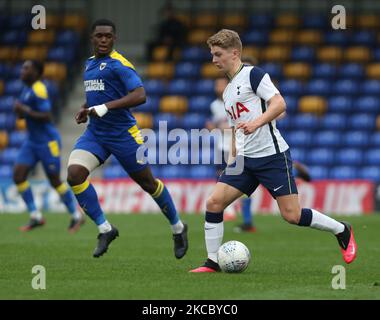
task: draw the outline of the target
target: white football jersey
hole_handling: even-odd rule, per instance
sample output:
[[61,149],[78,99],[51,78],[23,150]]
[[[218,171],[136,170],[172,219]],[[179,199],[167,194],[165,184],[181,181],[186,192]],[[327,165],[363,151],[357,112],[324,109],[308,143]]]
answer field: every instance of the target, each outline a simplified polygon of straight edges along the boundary
[[[250,66],[243,66],[231,80],[224,91],[223,95],[224,105],[231,126],[236,127],[239,122],[245,122],[254,120],[263,114],[267,108],[267,103],[275,94],[279,94],[279,92],[272,82],[268,74],[258,67]],[[237,154],[252,158],[264,157],[279,153],[286,151],[289,147],[277,128],[275,119],[269,123],[261,127],[249,135],[245,135],[242,129],[235,131]]]

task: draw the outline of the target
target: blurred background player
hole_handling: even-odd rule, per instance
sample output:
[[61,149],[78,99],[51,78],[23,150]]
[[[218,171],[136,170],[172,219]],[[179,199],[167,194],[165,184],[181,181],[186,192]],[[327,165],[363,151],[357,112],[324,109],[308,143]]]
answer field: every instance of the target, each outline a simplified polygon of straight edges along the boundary
[[43,72],[43,64],[33,60],[24,61],[21,71],[21,79],[25,85],[19,100],[15,102],[14,110],[18,117],[26,119],[27,129],[29,134],[22,146],[15,164],[13,179],[19,192],[23,199],[30,214],[30,219],[29,223],[19,229],[22,231],[28,231],[45,224],[42,214],[37,208],[35,204],[31,188],[27,179],[28,175],[38,162],[42,163],[45,172],[52,187],[56,189],[72,217],[68,228],[70,232],[75,232],[84,221],[81,213],[77,209],[77,205],[74,197],[71,191],[66,184],[61,181],[60,176],[60,159],[61,139],[58,131],[52,123],[51,106],[46,86],[40,79]]
[[142,189],[150,194],[170,223],[173,236],[175,257],[179,259],[184,256],[188,248],[187,231],[187,225],[182,223],[169,193],[162,181],[154,178],[147,163],[137,158],[137,152],[143,143],[142,135],[129,108],[140,105],[146,101],[145,91],[142,82],[133,65],[113,48],[116,37],[116,27],[111,20],[101,19],[94,22],[91,29],[92,33],[91,37],[94,55],[87,60],[84,75],[84,81],[86,96],[86,102],[76,116],[77,124],[86,123],[89,115],[90,121],[86,130],[77,141],[69,158],[68,171],[68,181],[81,207],[97,225],[99,230],[98,243],[93,254],[94,257],[99,257],[107,251],[109,245],[119,234],[118,230],[107,221],[100,206],[96,191],[87,178],[92,171],[105,162],[112,153],[132,179],[140,185]]

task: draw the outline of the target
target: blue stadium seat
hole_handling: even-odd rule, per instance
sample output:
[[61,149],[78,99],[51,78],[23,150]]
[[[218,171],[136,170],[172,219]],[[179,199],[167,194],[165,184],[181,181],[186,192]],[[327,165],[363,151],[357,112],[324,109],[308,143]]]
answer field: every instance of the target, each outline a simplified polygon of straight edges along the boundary
[[12,16],[8,21],[8,25],[9,29],[27,29],[31,24],[32,15],[27,13],[20,13]]
[[330,171],[330,178],[334,179],[343,180],[347,180],[354,179],[358,178],[357,168],[348,166],[339,166],[337,167],[333,167]]
[[315,146],[322,147],[336,147],[340,146],[341,142],[341,137],[343,136],[339,133],[335,131],[320,131],[322,132],[317,132],[313,137],[313,139]]
[[279,88],[280,92],[284,95],[288,95],[299,96],[303,94],[303,88],[304,86],[302,82],[298,80],[292,79],[288,79],[290,80],[286,80],[280,81]]
[[7,79],[12,72],[13,70],[12,66],[8,64],[2,63],[0,63],[0,79]]
[[336,153],[336,163],[340,165],[359,166],[362,164],[363,160],[363,155],[361,150],[359,149],[354,149],[350,148],[352,149],[342,149]]
[[177,64],[175,68],[175,77],[180,78],[196,78],[200,76],[200,64],[197,64],[193,62],[181,62]]
[[369,134],[365,131],[350,131],[352,132],[347,132],[344,136],[343,134],[342,144],[346,147],[351,148],[349,147],[358,148],[366,148],[370,142],[370,138]]
[[362,83],[359,90],[360,90],[360,94],[365,95],[371,95],[376,96],[374,95],[380,96],[380,80],[366,80],[362,82]]
[[352,95],[357,94],[357,88],[359,87],[359,83],[357,82],[358,81],[345,79],[346,80],[336,81],[333,87],[333,92],[337,95]]
[[276,126],[281,132],[282,133],[286,131],[287,129],[291,128],[292,120],[291,122],[291,117],[287,116],[286,117],[276,120]]
[[11,79],[17,79],[19,78],[21,74],[21,70],[23,63],[18,63],[16,64],[10,69],[9,76]]
[[292,121],[294,130],[298,130],[302,129],[309,130],[309,131],[317,129],[319,126],[319,119],[317,116],[310,114],[298,114],[293,117]]
[[306,159],[306,150],[308,149],[297,148],[291,147],[291,156],[293,160],[298,161],[302,163],[304,163]]
[[317,166],[310,166],[308,167],[310,176],[314,180],[320,180],[327,179],[329,176],[329,170],[325,166],[321,166],[315,165]]
[[328,24],[326,16],[315,14],[308,14],[303,17],[303,28],[320,29],[324,29]]
[[291,148],[292,147],[298,147],[305,148],[310,147],[312,140],[312,135],[310,132],[301,130],[303,131],[293,131],[287,135],[287,141]]
[[19,79],[15,79],[17,80],[11,80],[5,83],[4,90],[4,94],[6,95],[10,95],[19,96],[24,86],[23,82]]
[[213,179],[217,176],[216,175],[215,167],[211,165],[192,165],[194,166],[189,166],[190,170],[190,178],[195,179]]
[[76,51],[74,47],[70,46],[58,46],[49,49],[47,57],[47,60],[52,61],[66,63],[73,63],[75,59],[76,55]]
[[250,29],[254,29],[261,30],[266,28],[269,29],[273,24],[273,15],[269,14],[254,14],[249,17],[249,25]]
[[74,46],[78,44],[80,39],[79,36],[79,34],[73,30],[62,30],[64,31],[60,31],[56,36],[55,43],[55,45],[67,45]]
[[370,131],[374,129],[376,125],[376,118],[372,115],[371,115],[363,113],[361,114],[355,114],[350,117],[348,121],[348,127],[353,130],[365,130]]
[[321,130],[344,130],[346,126],[346,121],[347,119],[345,115],[341,114],[326,114],[325,116],[321,118],[321,120],[320,124]]
[[328,108],[329,112],[334,113],[349,113],[352,111],[353,107],[353,103],[352,99],[348,96],[334,96],[328,99]]
[[210,106],[214,99],[212,97],[208,96],[194,96],[189,99],[188,110],[190,112],[199,113],[210,114]]
[[181,79],[173,79],[175,80],[170,81],[167,88],[167,91],[169,95],[184,95],[189,96],[193,94],[193,81],[189,80]]
[[328,80],[317,79],[313,79],[308,82],[305,89],[306,93],[310,95],[314,95],[327,96],[330,94],[331,90],[331,82]]
[[55,100],[59,98],[59,88],[56,82],[52,80],[50,80],[44,79],[43,81],[46,86],[48,93],[49,98],[54,102]]
[[205,125],[207,118],[205,115],[194,113],[188,113],[184,116],[183,127],[183,128],[188,129],[198,128],[200,129],[205,127]]
[[370,143],[371,147],[378,148],[380,148],[380,132],[376,132],[372,134],[370,138]]
[[195,82],[193,90],[194,90],[194,94],[199,95],[208,95],[213,97],[215,96],[214,87],[214,80],[210,79],[200,79],[200,80]]
[[375,48],[373,51],[373,60],[376,61],[380,61],[380,48]]
[[268,32],[264,30],[249,30],[249,31],[243,34],[241,40],[244,46],[245,45],[259,45],[259,46],[267,44],[268,40]]
[[144,81],[144,88],[147,94],[147,96],[155,96],[159,97],[166,94],[166,88],[165,84],[162,80],[156,79],[149,79]]
[[364,156],[365,160],[365,164],[371,166],[379,166],[380,168],[380,148],[376,149],[372,149],[364,153],[366,154]]
[[10,114],[0,113],[0,130],[7,130],[9,131],[14,129],[15,127],[15,121],[16,119],[14,114]]
[[[11,165],[5,165],[1,164],[0,166],[0,181],[11,180],[13,175],[13,166]],[[0,156],[1,158],[1,154],[0,152]],[[1,160],[0,162],[1,163]]]
[[342,65],[339,71],[339,76],[340,78],[351,79],[359,79],[364,78],[365,74],[365,71],[363,65],[356,63],[350,63]]
[[2,43],[6,44],[7,45],[13,45],[23,47],[27,41],[27,32],[22,30],[12,30],[5,33],[2,36]]
[[317,79],[319,78],[320,79],[325,78],[332,79],[336,77],[337,73],[337,66],[333,64],[325,63],[317,63],[319,64],[315,64],[313,68],[313,77]]
[[[154,124],[153,125],[154,129],[158,129],[159,127],[159,122],[165,122],[167,126],[167,129],[170,130],[174,128],[181,128],[183,127],[182,122],[183,124],[182,118],[173,114],[167,113],[160,113],[155,116],[153,120]],[[187,116],[186,114],[186,122],[187,120],[188,114]]]
[[0,152],[0,163],[2,164],[6,164],[13,165],[18,155],[19,150],[16,148],[7,148]]
[[355,106],[355,111],[357,112],[366,113],[374,115],[380,114],[380,98],[373,96],[361,96],[356,99],[356,100],[354,104]]
[[15,147],[17,148],[21,146],[27,137],[28,135],[26,131],[12,131],[9,136],[9,140],[8,147]]
[[159,110],[159,104],[160,98],[152,96],[153,97],[148,96],[146,102],[143,104],[132,109],[135,112],[142,112],[157,113]]
[[16,99],[12,96],[4,96],[0,97],[0,112],[12,112],[14,106],[15,100]]
[[211,56],[210,52],[206,48],[194,46],[190,47],[185,47],[182,51],[181,61],[202,62],[211,60]]
[[296,96],[284,95],[283,96],[283,97],[286,103],[286,112],[290,114],[292,114],[297,113],[298,109],[298,100]]
[[260,68],[264,70],[264,72],[268,73],[272,79],[278,79],[282,78],[282,66],[280,65],[281,64],[268,62],[269,63],[262,64],[261,63]]
[[303,47],[297,47],[293,48],[291,55],[291,57],[292,61],[307,62],[311,62],[314,60],[315,56],[315,52],[314,48],[305,46],[301,46]]
[[308,154],[307,155],[307,159],[306,164],[321,166],[330,166],[334,164],[334,161],[335,157],[333,149],[323,148],[318,148],[320,149],[315,149],[309,150]]
[[350,40],[353,45],[359,45],[363,46],[372,47],[375,43],[376,45],[376,34],[372,31],[366,30],[362,30],[353,33]]
[[369,167],[364,167],[359,170],[359,176],[361,179],[365,179],[374,181],[379,183],[380,181],[380,167],[376,166],[367,166]]
[[324,34],[324,41],[326,45],[339,46],[344,46],[348,43],[349,37],[349,35],[345,32],[341,32],[341,30],[335,30],[333,31],[329,31]]

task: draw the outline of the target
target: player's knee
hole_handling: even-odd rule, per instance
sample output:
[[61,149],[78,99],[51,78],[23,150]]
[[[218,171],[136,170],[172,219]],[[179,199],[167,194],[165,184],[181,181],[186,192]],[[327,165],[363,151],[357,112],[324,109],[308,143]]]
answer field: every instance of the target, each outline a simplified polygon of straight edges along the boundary
[[281,214],[284,220],[291,224],[298,224],[300,219],[300,212],[296,208],[290,207],[289,207],[282,208],[281,213]]
[[70,186],[73,186],[81,184],[87,179],[88,174],[89,174],[87,169],[78,165],[70,165],[68,168],[67,181]]
[[13,180],[15,184],[19,184],[25,181],[26,179],[25,174],[20,170],[16,168],[15,168],[13,172]]
[[154,194],[157,189],[158,185],[158,183],[151,179],[143,179],[138,182],[142,189],[146,192],[150,194]]
[[225,206],[221,198],[219,198],[214,196],[210,196],[207,200],[206,205],[206,210],[210,212],[220,212],[224,210],[225,208]]

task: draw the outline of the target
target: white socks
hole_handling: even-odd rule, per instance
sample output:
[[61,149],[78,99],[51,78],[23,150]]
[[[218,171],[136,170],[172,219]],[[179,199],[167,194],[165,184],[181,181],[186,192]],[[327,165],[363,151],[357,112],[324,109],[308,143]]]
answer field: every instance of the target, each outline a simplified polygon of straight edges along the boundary
[[78,210],[76,210],[73,215],[73,219],[78,220],[82,219],[82,213]]
[[178,222],[173,225],[171,225],[172,233],[174,234],[178,234],[182,233],[182,232],[184,228],[184,226],[181,220],[178,221]]
[[42,218],[42,213],[39,211],[34,211],[30,213],[30,217],[33,219],[40,221]]
[[208,222],[206,221],[204,226],[205,228],[205,235],[206,247],[208,255],[208,258],[217,263],[217,254],[218,250],[222,243],[224,230],[224,225],[223,221],[218,223],[214,223]]
[[310,226],[311,227],[320,230],[325,231],[329,231],[335,234],[335,235],[344,231],[344,225],[341,223],[333,219],[328,216],[317,211],[318,210],[311,209],[312,213],[312,220]]
[[112,228],[109,222],[106,220],[105,222],[100,225],[98,225],[99,234],[100,233],[106,233],[112,230]]

